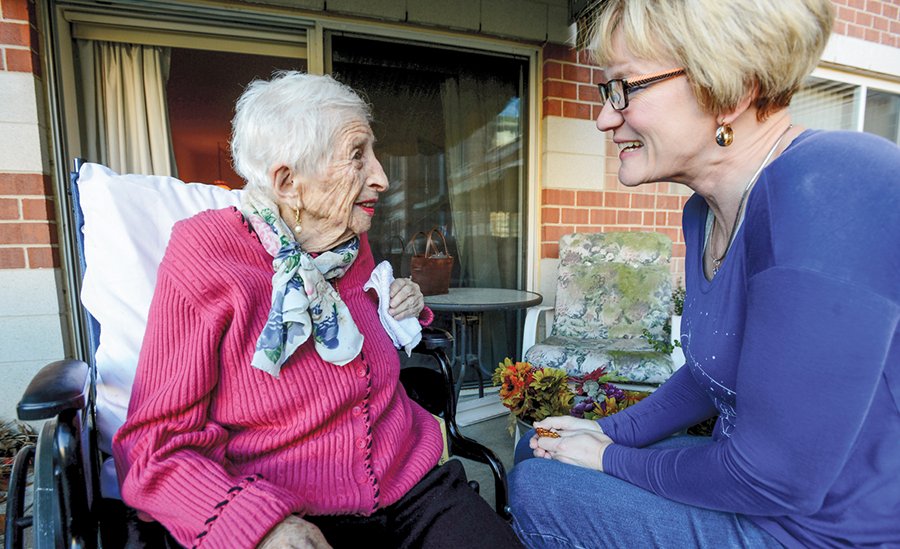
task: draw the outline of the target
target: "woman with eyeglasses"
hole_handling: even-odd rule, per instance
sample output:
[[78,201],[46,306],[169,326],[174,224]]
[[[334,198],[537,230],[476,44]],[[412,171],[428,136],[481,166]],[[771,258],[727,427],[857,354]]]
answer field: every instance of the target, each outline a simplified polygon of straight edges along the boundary
[[[509,481],[514,528],[529,547],[773,547],[900,546],[900,150],[894,143],[866,133],[808,130],[793,124],[787,106],[820,58],[832,27],[834,9],[830,0],[608,0],[595,22],[594,54],[607,79],[599,85],[602,106],[596,126],[619,146],[619,180],[626,186],[675,181],[695,191],[682,212],[686,251],[686,290],[681,341],[688,362],[652,395],[622,412],[597,421],[557,416],[534,424],[557,436],[525,436]],[[671,436],[699,422],[718,415],[712,437]]]

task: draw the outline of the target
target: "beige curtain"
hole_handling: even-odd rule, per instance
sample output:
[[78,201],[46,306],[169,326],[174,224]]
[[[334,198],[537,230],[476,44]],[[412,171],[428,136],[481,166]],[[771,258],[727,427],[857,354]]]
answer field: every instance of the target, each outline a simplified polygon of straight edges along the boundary
[[82,90],[82,140],[85,145],[85,155],[88,160],[105,164],[118,173],[137,173],[177,177],[166,99],[166,82],[168,78],[170,54],[169,48],[89,40],[78,40]]
[[[517,253],[519,214],[519,178],[521,169],[520,147],[515,143],[504,143],[504,128],[500,125],[502,111],[516,91],[515,85],[493,79],[463,75],[445,80],[441,87],[441,99],[445,128],[445,165],[451,209],[452,231],[456,240],[460,285],[488,288],[516,288],[518,284],[518,267],[520,263]],[[484,367],[497,364],[515,348],[515,335],[508,332],[506,312],[485,313],[483,321],[482,361]],[[512,141],[521,138],[521,127],[514,127]],[[485,375],[490,375],[492,368],[486,368]]]

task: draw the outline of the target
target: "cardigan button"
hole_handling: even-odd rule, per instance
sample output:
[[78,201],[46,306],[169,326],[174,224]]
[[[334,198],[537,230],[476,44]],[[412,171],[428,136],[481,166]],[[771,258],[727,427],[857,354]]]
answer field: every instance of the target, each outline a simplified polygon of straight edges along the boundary
[[356,446],[360,449],[364,449],[366,446],[366,440],[363,438],[358,438],[356,442]]
[[361,415],[362,411],[362,408],[359,406],[354,406],[352,409],[352,415],[357,416]]
[[356,369],[356,374],[361,378],[366,376],[366,368],[361,366]]

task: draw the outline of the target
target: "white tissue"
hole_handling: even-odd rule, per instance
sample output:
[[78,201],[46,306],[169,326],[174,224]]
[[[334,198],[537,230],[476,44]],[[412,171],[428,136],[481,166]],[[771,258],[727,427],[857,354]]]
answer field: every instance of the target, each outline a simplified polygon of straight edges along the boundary
[[394,280],[393,269],[388,261],[383,261],[375,267],[369,279],[363,286],[364,290],[375,289],[379,299],[378,314],[382,325],[390,337],[395,347],[404,349],[409,357],[413,349],[421,340],[421,326],[417,318],[408,318],[398,321],[389,314],[390,298],[390,287]]

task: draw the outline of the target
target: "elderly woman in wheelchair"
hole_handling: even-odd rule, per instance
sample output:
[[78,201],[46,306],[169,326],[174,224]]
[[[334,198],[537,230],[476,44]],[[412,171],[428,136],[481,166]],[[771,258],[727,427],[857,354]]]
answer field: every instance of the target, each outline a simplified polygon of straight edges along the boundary
[[328,77],[288,72],[250,84],[237,103],[232,144],[236,169],[246,181],[239,208],[209,210],[176,224],[159,271],[126,421],[113,438],[113,449],[124,501],[145,516],[161,522],[182,545],[217,547],[319,547],[351,545],[363,540],[378,546],[516,546],[518,542],[508,525],[466,484],[461,465],[454,459],[438,467],[444,445],[440,428],[434,417],[409,399],[399,382],[399,361],[391,340],[429,314],[417,285],[376,269],[366,236],[380,194],[388,188],[388,180],[374,153],[368,106],[352,90]]

